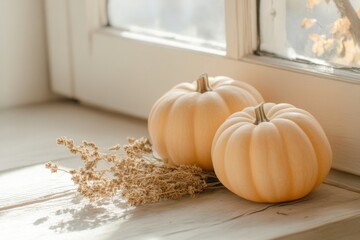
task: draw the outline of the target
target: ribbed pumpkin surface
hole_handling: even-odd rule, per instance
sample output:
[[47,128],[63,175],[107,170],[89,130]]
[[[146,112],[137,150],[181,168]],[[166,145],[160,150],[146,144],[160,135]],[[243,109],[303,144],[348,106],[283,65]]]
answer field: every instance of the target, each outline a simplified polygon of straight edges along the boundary
[[199,93],[199,82],[187,83],[182,83],[173,88],[158,100],[154,105],[150,113],[148,120],[148,128],[151,140],[155,150],[161,157],[176,165],[187,164],[195,164],[204,169],[209,170],[213,169],[211,158],[211,144],[216,131],[228,116],[247,107],[259,104],[263,99],[259,92],[249,84],[226,77],[208,78],[208,84],[211,89]]
[[230,116],[218,130],[213,142],[212,153],[213,163],[215,172],[220,181],[230,190],[236,194],[246,199],[258,202],[278,202],[294,200],[305,196],[321,183],[331,168],[332,158],[332,151],[327,138],[321,126],[313,116],[305,111],[288,104],[278,104],[268,103],[263,106],[264,113],[267,119],[255,125],[256,120],[255,107],[247,108]]

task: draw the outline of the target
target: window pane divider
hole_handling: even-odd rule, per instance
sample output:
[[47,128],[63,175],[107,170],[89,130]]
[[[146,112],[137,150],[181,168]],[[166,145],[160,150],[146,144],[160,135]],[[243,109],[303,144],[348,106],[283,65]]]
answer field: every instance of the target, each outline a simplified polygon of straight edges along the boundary
[[238,30],[239,32],[238,26],[239,14],[238,9],[239,1],[237,0],[225,0],[225,21],[226,43],[226,50],[227,54],[225,55],[229,58],[234,59],[239,59],[239,45]]
[[227,58],[239,60],[245,56],[253,53],[256,48],[257,44],[257,32],[256,5],[256,1],[252,0],[225,0],[225,11],[226,34],[227,54]]

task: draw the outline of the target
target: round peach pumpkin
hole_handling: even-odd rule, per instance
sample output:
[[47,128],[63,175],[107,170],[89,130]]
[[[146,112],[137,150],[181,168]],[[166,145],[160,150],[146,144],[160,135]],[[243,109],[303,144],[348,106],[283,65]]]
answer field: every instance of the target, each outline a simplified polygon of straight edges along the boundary
[[148,127],[150,138],[153,144],[154,149],[160,157],[168,160],[170,164],[179,165],[196,165],[206,170],[213,170],[211,155],[211,144],[216,131],[226,118],[233,113],[241,110],[246,107],[256,105],[263,101],[263,99],[259,92],[253,87],[246,83],[226,77],[218,77],[208,78],[205,73],[196,81],[192,83],[182,83],[176,86],[159,99],[154,105],[150,113],[148,120]]
[[318,186],[326,176],[331,168],[332,158],[332,151],[326,135],[318,122],[310,113],[289,104],[281,104],[267,103],[256,107],[249,107],[232,115],[220,126],[215,135],[212,147],[212,156],[215,172],[221,183],[231,191],[241,197],[256,202],[279,202],[295,200],[305,196]]

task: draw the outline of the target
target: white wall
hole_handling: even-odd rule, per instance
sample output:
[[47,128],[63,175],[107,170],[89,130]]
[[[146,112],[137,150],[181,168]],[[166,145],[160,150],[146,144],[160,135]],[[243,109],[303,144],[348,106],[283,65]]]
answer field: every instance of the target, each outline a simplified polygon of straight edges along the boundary
[[37,102],[48,100],[51,96],[48,78],[47,50],[46,43],[44,4],[44,0],[0,0],[0,109]]

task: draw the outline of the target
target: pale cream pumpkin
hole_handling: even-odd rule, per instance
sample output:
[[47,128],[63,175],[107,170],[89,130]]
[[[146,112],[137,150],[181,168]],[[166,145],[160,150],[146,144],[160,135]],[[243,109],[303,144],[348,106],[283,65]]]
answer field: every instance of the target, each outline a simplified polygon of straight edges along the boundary
[[182,83],[176,86],[159,99],[154,105],[150,113],[148,120],[148,128],[151,141],[156,152],[163,158],[176,165],[186,164],[190,165],[194,164],[204,169],[209,170],[213,169],[211,158],[211,144],[216,131],[226,118],[233,113],[241,110],[246,107],[256,105],[263,101],[261,94],[253,87],[246,83],[226,77],[220,77],[208,78],[207,75],[202,75],[198,80],[192,83]]
[[280,202],[294,200],[305,196],[320,184],[329,172],[332,161],[332,151],[328,140],[322,128],[318,122],[310,113],[289,104],[281,104],[268,103],[255,107],[249,107],[230,116],[219,128],[214,138],[212,149],[212,156],[215,173],[223,185],[239,196],[255,202]]

